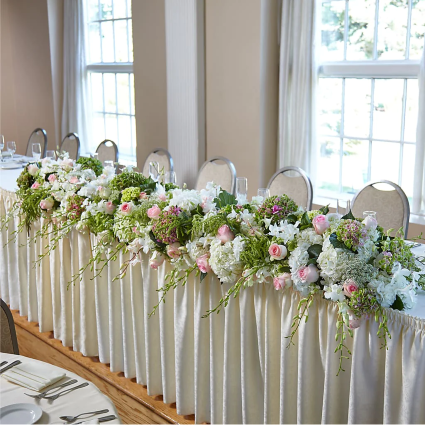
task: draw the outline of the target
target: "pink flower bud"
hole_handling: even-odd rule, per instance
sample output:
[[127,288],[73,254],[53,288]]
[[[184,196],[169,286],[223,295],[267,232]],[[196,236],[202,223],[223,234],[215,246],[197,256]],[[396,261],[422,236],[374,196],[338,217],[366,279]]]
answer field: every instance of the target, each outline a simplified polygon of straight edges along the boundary
[[360,327],[361,323],[361,319],[356,317],[354,317],[349,319],[349,325],[350,329],[356,329]]
[[286,287],[290,287],[292,284],[291,274],[289,273],[285,273],[275,278],[274,277],[273,282],[274,286],[276,290],[282,290]]
[[325,215],[317,215],[312,219],[312,223],[317,234],[322,235],[330,226],[328,219]]
[[199,269],[202,273],[207,273],[212,270],[208,260],[210,255],[211,254],[207,253],[197,258],[196,261],[197,265]]
[[223,243],[225,243],[233,240],[235,237],[234,233],[231,231],[228,225],[223,225],[218,229],[217,238],[218,239]]
[[298,276],[301,280],[302,282],[307,283],[312,283],[316,282],[319,278],[319,275],[317,267],[312,264],[309,265],[302,268],[298,271]]
[[46,199],[41,201],[40,204],[39,203],[41,209],[45,210],[49,210],[53,208],[54,204],[54,200],[52,198],[48,198]]
[[161,213],[161,209],[156,205],[153,206],[147,210],[147,214],[149,218],[153,219],[157,219]]
[[139,195],[139,199],[145,199],[147,198],[147,194],[145,192],[141,192]]
[[28,173],[33,176],[35,176],[37,173],[39,169],[36,164],[30,164],[29,166],[28,164],[27,170],[28,168]]
[[36,189],[40,187],[40,184],[38,182],[34,182],[31,187],[31,189]]
[[176,242],[167,246],[167,255],[171,258],[176,258],[180,257],[181,253],[181,252],[179,249],[180,245],[181,247],[180,243]]
[[69,181],[72,184],[78,184],[79,182],[79,181],[78,177],[74,176],[72,176]]
[[363,221],[363,223],[366,229],[376,229],[378,224],[376,219],[375,218],[371,216],[367,216]]
[[125,203],[121,204],[120,209],[121,213],[125,214],[126,215],[130,214],[133,208],[132,204],[128,202],[123,202]]
[[350,280],[345,281],[343,285],[344,290],[344,294],[349,297],[351,297],[354,292],[358,291],[358,286],[352,279],[348,279]]
[[107,201],[109,202],[106,202],[105,207],[105,211],[107,214],[111,214],[115,211],[116,207],[111,201]]
[[149,262],[149,264],[151,268],[156,270],[160,266],[162,265],[165,259],[164,255],[158,252],[155,252],[151,258]]
[[268,251],[270,255],[272,260],[281,260],[285,258],[287,254],[287,248],[283,245],[279,245],[275,243],[271,244]]
[[166,201],[166,199],[167,199],[165,194],[162,193],[158,196],[161,201]]
[[54,174],[50,174],[48,178],[48,180],[50,183],[54,183],[57,179],[57,176]]

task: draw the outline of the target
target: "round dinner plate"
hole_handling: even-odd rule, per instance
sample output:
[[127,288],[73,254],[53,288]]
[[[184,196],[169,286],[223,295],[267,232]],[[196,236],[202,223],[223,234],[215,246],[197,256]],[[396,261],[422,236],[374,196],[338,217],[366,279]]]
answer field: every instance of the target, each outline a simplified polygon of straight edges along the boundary
[[0,168],[3,169],[16,169],[24,167],[22,166],[24,165],[15,162],[11,162],[7,163],[7,162],[5,163],[0,163]]
[[33,424],[41,418],[43,412],[40,407],[34,404],[24,403],[16,403],[18,404],[13,404],[0,408],[0,423],[5,424]]

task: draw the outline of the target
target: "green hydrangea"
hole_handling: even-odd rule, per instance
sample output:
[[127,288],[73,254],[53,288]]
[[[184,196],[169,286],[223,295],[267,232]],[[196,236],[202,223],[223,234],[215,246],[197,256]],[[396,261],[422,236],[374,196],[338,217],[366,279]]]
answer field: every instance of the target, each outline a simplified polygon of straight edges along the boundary
[[359,286],[366,286],[370,281],[376,277],[377,271],[372,265],[368,264],[357,256],[353,256],[346,261],[343,274],[342,275],[341,282],[351,279],[355,281]]
[[122,196],[121,201],[124,202],[128,202],[138,200],[141,192],[139,187],[131,187],[124,189],[122,192]]
[[295,213],[298,209],[298,205],[290,198],[286,195],[282,195],[278,196],[272,196],[266,199],[262,205],[258,209],[256,213],[256,217],[258,222],[260,222],[264,219],[271,219],[271,223],[275,224],[283,220],[289,215]]
[[93,170],[97,177],[101,175],[103,171],[103,167],[102,163],[98,159],[86,157],[79,157],[76,163],[81,165],[81,169],[89,169]]

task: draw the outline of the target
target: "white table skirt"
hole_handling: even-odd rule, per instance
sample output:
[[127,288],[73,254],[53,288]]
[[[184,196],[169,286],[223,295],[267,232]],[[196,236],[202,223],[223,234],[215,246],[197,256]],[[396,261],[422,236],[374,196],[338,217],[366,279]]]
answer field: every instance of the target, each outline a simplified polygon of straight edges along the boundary
[[[207,309],[215,306],[228,288],[211,275],[201,283],[193,276],[186,285],[168,294],[156,315],[147,317],[158,300],[157,288],[162,286],[170,266],[166,264],[156,271],[149,268],[146,255],[141,264],[132,267],[124,279],[112,281],[126,257],[110,264],[101,277],[91,280],[92,274],[86,270],[83,280],[66,290],[71,276],[89,261],[89,236],[73,231],[50,257],[44,259],[39,267],[33,268],[29,263],[43,247],[40,243],[18,250],[17,243],[9,244],[0,257],[1,297],[30,320],[39,322],[41,332],[53,330],[56,339],[88,356],[99,355],[101,363],[109,363],[112,371],[123,371],[127,378],[136,377],[139,384],[147,385],[149,395],[163,394],[165,403],[177,402],[177,412],[182,415],[195,413],[197,422],[226,423],[331,423],[425,423],[425,417],[425,359],[425,320],[397,312],[388,311],[390,339],[388,350],[382,350],[376,334],[378,326],[373,320],[365,321],[346,342],[353,352],[352,359],[344,362],[345,371],[336,377],[339,359],[335,353],[336,305],[317,297],[311,308],[309,321],[300,328],[293,347],[286,349],[292,318],[296,314],[299,295],[293,291],[276,292],[271,285],[257,285],[240,293],[225,309],[207,319],[200,318]],[[0,209],[9,209],[14,195],[0,190]],[[7,240],[10,229],[1,233],[1,244]],[[21,233],[19,242],[24,243],[26,235]]]
[[[97,418],[111,415],[115,415],[117,419],[107,422],[107,424],[116,424],[120,423],[119,417],[115,407],[111,400],[98,389],[94,384],[69,371],[65,370],[53,365],[49,365],[52,369],[57,369],[59,373],[65,373],[68,378],[73,379],[77,379],[78,383],[71,385],[71,387],[85,382],[89,382],[89,386],[76,390],[65,395],[52,402],[44,399],[38,400],[28,397],[23,393],[36,394],[37,393],[16,384],[10,382],[3,378],[0,378],[0,389],[1,407],[17,403],[26,403],[38,405],[43,411],[43,415],[37,423],[42,424],[64,423],[58,417],[68,415],[75,415],[86,412],[109,409],[108,413],[93,416],[92,418]],[[44,362],[22,356],[0,353],[0,361],[6,360],[9,362],[19,359],[24,363],[29,361],[42,364]]]

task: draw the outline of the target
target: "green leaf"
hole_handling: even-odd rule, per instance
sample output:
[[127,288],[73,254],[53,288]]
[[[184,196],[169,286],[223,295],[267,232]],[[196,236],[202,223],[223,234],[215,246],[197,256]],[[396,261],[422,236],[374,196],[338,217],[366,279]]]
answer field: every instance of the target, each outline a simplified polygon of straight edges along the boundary
[[303,230],[307,228],[312,227],[312,223],[308,215],[308,212],[306,212],[302,215],[300,225],[300,230]]
[[287,220],[289,224],[295,224],[298,219],[298,216],[294,214],[290,214],[286,217],[286,221]]
[[314,244],[309,247],[307,251],[309,255],[310,259],[311,258],[317,259],[322,251],[322,245],[318,244]]
[[201,272],[200,277],[200,282],[202,282],[204,280],[208,273]]
[[350,213],[348,213],[341,218],[342,219],[348,219],[355,220],[355,218],[351,211],[351,208],[349,212]]
[[150,239],[159,247],[161,251],[165,251],[166,247],[166,244],[163,243],[158,241],[155,237],[152,231],[152,229],[149,233]]
[[222,191],[214,200],[215,205],[216,203],[217,208],[222,208],[226,206],[227,205],[236,205],[237,203],[235,196],[231,194],[226,191]]
[[400,310],[400,311],[404,309],[404,304],[401,298],[397,295],[396,294],[396,298],[394,302],[390,307],[391,308],[395,310]]
[[337,237],[336,233],[332,233],[329,239],[334,248],[338,248],[343,249],[350,252],[352,251],[346,246],[344,242],[338,240]]
[[328,214],[329,210],[329,204],[325,206],[324,206],[318,210],[320,211],[323,215],[324,215]]

